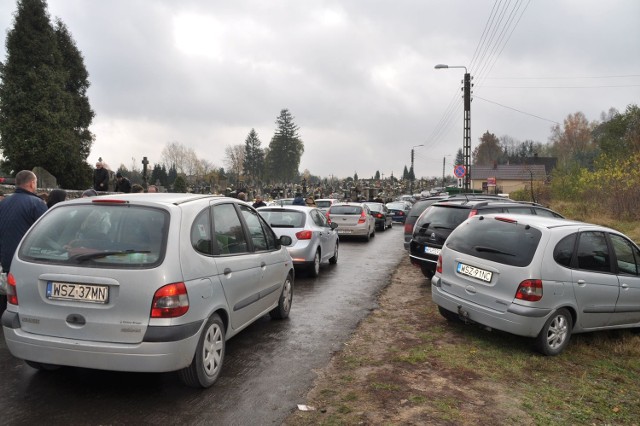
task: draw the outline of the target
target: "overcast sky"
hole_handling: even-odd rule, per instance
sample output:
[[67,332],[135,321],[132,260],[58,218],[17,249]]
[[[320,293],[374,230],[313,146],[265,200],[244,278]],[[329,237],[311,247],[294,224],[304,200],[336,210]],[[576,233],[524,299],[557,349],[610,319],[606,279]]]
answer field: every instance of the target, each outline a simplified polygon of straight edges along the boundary
[[[88,95],[96,115],[91,128],[96,138],[88,161],[93,164],[100,156],[114,168],[122,164],[140,169],[144,155],[152,164],[161,162],[161,151],[169,142],[179,142],[219,167],[225,167],[224,147],[243,143],[252,127],[267,148],[276,128],[275,120],[284,107],[292,113],[305,148],[299,168],[323,177],[372,176],[377,172],[401,177],[404,166],[410,167],[411,148],[415,147],[416,176],[442,176],[443,158],[450,175],[456,153],[463,143],[462,69],[433,69],[437,63],[467,67],[474,80],[471,114],[471,141],[473,150],[484,132],[547,143],[554,122],[562,124],[567,115],[582,111],[590,121],[600,120],[600,114],[612,108],[622,111],[640,100],[640,1],[636,0],[438,0],[339,0],[313,1],[289,0],[218,1],[206,0],[48,0],[50,19],[59,18],[66,24],[84,57],[91,84]],[[16,0],[0,1],[1,60],[6,59],[5,33],[13,27]]]

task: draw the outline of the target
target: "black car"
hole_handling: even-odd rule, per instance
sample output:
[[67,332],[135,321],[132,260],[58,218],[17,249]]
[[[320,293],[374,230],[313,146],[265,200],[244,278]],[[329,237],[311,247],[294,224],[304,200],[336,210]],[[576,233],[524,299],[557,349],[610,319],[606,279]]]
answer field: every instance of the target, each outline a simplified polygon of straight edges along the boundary
[[392,228],[392,215],[388,208],[382,203],[376,202],[364,202],[369,207],[371,214],[375,219],[375,224],[376,230],[380,231],[384,231],[388,228]]
[[412,237],[414,226],[419,216],[430,206],[435,203],[450,198],[444,194],[443,196],[433,196],[420,199],[415,202],[407,215],[404,224],[404,246],[405,250],[409,249],[410,242]]
[[446,239],[456,227],[469,217],[481,214],[501,213],[505,212],[510,213],[536,215],[563,218],[563,216],[538,204],[533,203],[498,200],[491,200],[475,198],[455,198],[435,203],[422,213],[414,225],[412,237],[409,246],[411,263],[420,267],[424,276],[430,279],[434,275],[439,254]]

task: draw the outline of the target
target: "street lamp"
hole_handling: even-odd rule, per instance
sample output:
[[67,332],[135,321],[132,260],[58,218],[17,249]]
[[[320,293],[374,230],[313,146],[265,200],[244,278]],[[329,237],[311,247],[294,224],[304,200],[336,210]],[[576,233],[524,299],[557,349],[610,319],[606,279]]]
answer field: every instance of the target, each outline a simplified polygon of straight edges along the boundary
[[434,69],[464,68],[465,71],[463,83],[464,103],[464,122],[463,145],[463,154],[465,170],[466,170],[464,178],[464,191],[468,193],[470,185],[470,169],[469,165],[470,161],[471,144],[470,133],[470,115],[471,93],[471,77],[467,70],[466,66],[451,66],[444,64],[437,64]]
[[410,195],[414,196],[413,195],[413,189],[415,177],[414,164],[414,148],[424,146],[424,144],[420,144],[420,145],[413,146],[411,150],[411,170],[410,170],[412,174],[410,177]]

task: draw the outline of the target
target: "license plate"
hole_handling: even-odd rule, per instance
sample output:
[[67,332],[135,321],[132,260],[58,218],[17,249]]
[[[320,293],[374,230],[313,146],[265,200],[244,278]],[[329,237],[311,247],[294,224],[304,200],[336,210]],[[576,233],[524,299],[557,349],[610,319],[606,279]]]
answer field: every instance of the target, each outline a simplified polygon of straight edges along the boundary
[[351,234],[352,232],[351,230],[347,230],[343,229],[343,230],[338,229],[338,233],[341,234]]
[[46,295],[48,299],[59,300],[67,300],[96,303],[104,303],[108,302],[109,290],[108,286],[80,284],[48,281]]
[[458,263],[457,270],[458,273],[479,279],[486,282],[491,282],[492,276],[492,272],[481,269],[468,265],[462,263]]
[[436,255],[436,256],[440,255],[441,251],[441,249],[429,247],[425,247],[424,252],[427,254]]

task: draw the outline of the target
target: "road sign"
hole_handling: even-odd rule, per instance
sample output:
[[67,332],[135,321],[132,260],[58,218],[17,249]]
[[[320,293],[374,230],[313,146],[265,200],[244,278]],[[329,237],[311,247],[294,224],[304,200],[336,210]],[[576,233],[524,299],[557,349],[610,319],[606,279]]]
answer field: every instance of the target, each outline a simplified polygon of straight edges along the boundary
[[466,174],[466,167],[463,165],[456,165],[454,168],[454,175],[459,178],[463,178]]

